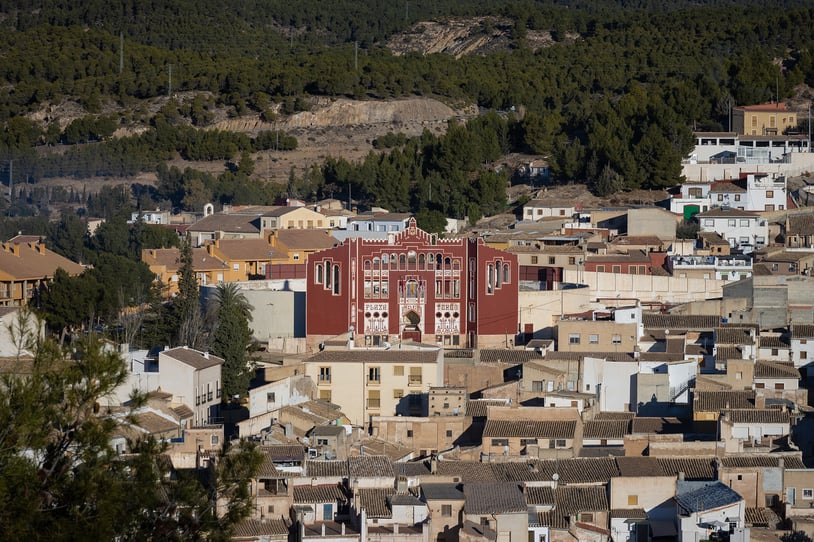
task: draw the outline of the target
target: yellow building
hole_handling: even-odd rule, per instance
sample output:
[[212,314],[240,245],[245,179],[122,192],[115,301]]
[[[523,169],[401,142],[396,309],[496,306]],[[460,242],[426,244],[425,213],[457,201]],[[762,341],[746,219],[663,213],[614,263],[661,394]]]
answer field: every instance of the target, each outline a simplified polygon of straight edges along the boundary
[[224,239],[211,241],[206,246],[208,253],[223,261],[236,275],[239,281],[262,279],[266,278],[266,268],[270,265],[288,262],[288,254],[273,246],[267,238],[262,239]]
[[[222,282],[234,282],[246,280],[245,270],[240,268],[236,269],[226,261],[219,258],[214,254],[214,244],[204,248],[193,248],[193,267],[200,285],[218,284]],[[178,292],[178,287],[181,249],[176,248],[166,249],[143,249],[142,254],[142,260],[156,276],[156,280],[161,283],[166,296],[170,297]]]
[[797,128],[797,114],[789,109],[786,103],[782,102],[736,107],[732,109],[733,130],[742,135],[762,135],[766,136],[783,134],[786,129]]
[[84,271],[84,267],[46,248],[44,242],[30,239],[31,236],[18,236],[10,241],[0,244],[0,305],[7,306],[17,306],[26,304],[41,285],[52,279],[57,269],[62,268],[71,276],[79,275]]
[[274,249],[285,255],[285,260],[278,263],[299,264],[306,264],[308,255],[338,245],[339,241],[333,237],[329,230],[301,229],[285,229],[272,231],[269,235],[269,242]]
[[637,342],[637,323],[618,323],[613,320],[563,319],[557,322],[558,351],[577,352],[633,352]]
[[434,348],[417,349],[325,350],[304,360],[305,374],[313,379],[318,388],[319,398],[339,405],[353,425],[367,426],[373,416],[393,416],[398,414],[418,416],[427,416],[429,389],[443,384],[443,350]]
[[260,220],[260,227],[263,232],[286,229],[325,229],[329,227],[327,218],[322,214],[304,206],[285,206],[268,211],[261,215]]

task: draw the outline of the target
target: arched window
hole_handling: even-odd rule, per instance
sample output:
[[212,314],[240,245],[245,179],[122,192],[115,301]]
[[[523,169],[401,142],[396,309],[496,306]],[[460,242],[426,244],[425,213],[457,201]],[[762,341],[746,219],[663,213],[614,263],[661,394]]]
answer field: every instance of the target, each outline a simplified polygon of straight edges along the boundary
[[502,284],[502,262],[501,260],[497,260],[496,265],[496,288],[500,288]]
[[406,269],[406,264],[407,260],[406,255],[403,253],[399,255],[399,268],[403,270]]
[[506,283],[510,282],[510,267],[508,263],[503,264],[503,279]]
[[425,267],[426,263],[426,257],[424,253],[420,253],[418,257],[418,261],[419,269],[423,269]]

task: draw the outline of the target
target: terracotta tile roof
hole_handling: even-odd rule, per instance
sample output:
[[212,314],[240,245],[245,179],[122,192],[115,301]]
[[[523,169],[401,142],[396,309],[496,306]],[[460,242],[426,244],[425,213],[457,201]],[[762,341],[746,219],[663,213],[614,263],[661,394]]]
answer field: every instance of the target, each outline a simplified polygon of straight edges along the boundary
[[745,524],[749,526],[766,527],[770,529],[777,529],[782,519],[770,508],[759,508],[747,507],[745,510]]
[[263,457],[263,461],[257,475],[257,479],[276,479],[285,477],[284,475],[276,469],[272,460],[268,455],[264,454]]
[[677,475],[683,472],[686,480],[712,480],[716,479],[715,463],[715,458],[703,456],[705,457],[659,457],[657,458],[664,472],[669,475]]
[[721,345],[751,345],[755,343],[755,337],[751,334],[755,332],[752,328],[720,327],[716,327],[714,331],[715,335],[714,339],[716,346]]
[[367,517],[372,518],[391,518],[392,512],[388,503],[388,497],[396,493],[394,488],[365,488],[358,489],[359,501],[359,507],[366,510]]
[[791,337],[797,339],[803,338],[806,339],[810,338],[814,338],[814,325],[810,324],[791,324]]
[[743,349],[738,346],[734,346],[728,345],[726,346],[718,346],[715,350],[715,356],[716,360],[722,361],[734,359],[743,359]]
[[658,329],[703,330],[711,330],[721,325],[721,318],[717,316],[697,315],[681,315],[665,314],[643,313],[642,318],[644,327]]
[[801,468],[805,468],[800,456],[796,455],[760,454],[762,455],[749,455],[727,456],[721,458],[722,467],[733,468],[775,468],[779,467],[780,460],[783,459],[784,468],[792,469]]
[[800,372],[791,364],[773,362],[762,360],[760,360],[755,363],[754,372],[754,378],[783,378],[800,379]]
[[685,428],[684,424],[679,418],[653,417],[637,417],[632,419],[631,429],[631,433],[636,434],[646,434],[650,433],[657,434],[672,434],[684,432]]
[[555,504],[554,489],[548,486],[541,487],[535,486],[527,486],[525,489],[525,493],[526,503],[531,506],[536,505],[549,505],[553,506]]
[[547,352],[546,357],[546,361],[580,361],[586,358],[601,359],[609,361],[634,361],[634,357],[632,353],[620,352],[572,352],[556,351],[554,352]]
[[187,405],[177,405],[179,406],[172,407],[172,411],[181,419],[193,418],[194,414],[193,410]]
[[290,250],[320,250],[334,247],[340,244],[339,240],[332,236],[329,230],[301,229],[283,229],[281,230],[275,230],[274,235],[279,241],[279,242]]
[[220,231],[232,233],[242,233],[256,236],[260,233],[259,226],[259,213],[256,215],[217,213],[203,218],[188,228],[189,232],[215,232]]
[[364,455],[366,456],[349,457],[348,464],[350,478],[371,477],[389,477],[394,478],[395,474],[391,460],[385,456],[374,456]]
[[642,477],[665,476],[667,475],[657,457],[617,457],[616,461],[621,477]]
[[480,361],[484,363],[522,363],[535,360],[540,361],[543,357],[541,354],[532,350],[497,349],[488,349],[486,350],[480,350]]
[[466,415],[474,417],[487,417],[487,412],[489,406],[507,406],[508,402],[503,399],[476,399],[466,401]]
[[306,362],[320,363],[333,362],[398,363],[435,363],[438,357],[438,351],[434,349],[428,350],[325,350],[305,359]]
[[565,530],[569,529],[569,518],[554,510],[550,510],[537,513],[537,521],[540,526],[546,526],[552,529]]
[[286,256],[283,251],[270,245],[266,239],[223,239],[218,241],[218,245],[215,250],[220,252],[223,257],[229,260],[242,260],[257,261],[270,260],[274,258],[285,258]]
[[[714,194],[717,193],[746,193],[747,189],[732,182],[722,181],[720,182],[713,182],[710,188],[709,192]],[[717,215],[711,215],[714,216],[719,216]]]
[[272,445],[268,446],[261,446],[260,451],[273,461],[278,462],[302,461],[305,456],[305,451],[303,447],[299,445]]
[[223,359],[207,352],[203,352],[190,348],[182,347],[166,350],[159,353],[160,357],[168,356],[198,370],[216,366],[224,363]]
[[614,239],[610,244],[613,245],[625,246],[636,245],[653,245],[660,246],[664,243],[659,237],[651,235],[631,236],[624,235],[626,236],[620,236]]
[[467,514],[526,513],[527,507],[521,488],[517,483],[509,482],[492,483],[470,483],[464,484],[464,490],[465,502],[464,509]]
[[[72,276],[79,275],[84,271],[84,267],[46,248],[44,244],[32,243],[1,243],[0,248],[0,270],[15,280],[51,278],[59,267]],[[17,255],[13,254],[16,249]]]
[[179,430],[180,428],[178,422],[170,420],[154,412],[146,411],[134,415],[134,421],[136,425],[145,431],[150,434],[156,434]]
[[800,214],[794,214],[788,215],[788,227],[786,232],[786,236],[790,235],[809,236],[814,235],[814,216],[810,213],[802,213]]
[[348,497],[345,492],[343,486],[335,484],[330,485],[314,486],[294,486],[293,491],[293,503],[331,503],[339,501],[348,501]]
[[584,423],[583,436],[584,439],[623,439],[624,435],[629,433],[629,421],[625,420],[591,420]]
[[573,439],[576,429],[576,420],[547,420],[543,421],[527,420],[487,420],[483,433],[483,438],[508,437],[561,439]]
[[395,493],[388,498],[388,502],[391,507],[394,506],[419,506],[424,507],[427,505],[411,493]]
[[551,481],[556,468],[554,463],[542,461],[537,459],[532,459],[526,462],[516,462],[492,463],[492,469],[496,478],[502,481],[515,481],[519,482],[530,481]]
[[584,512],[595,512],[608,511],[609,509],[606,486],[602,485],[592,485],[590,486],[560,486],[556,488],[555,495],[555,510],[562,515],[569,516]]
[[610,512],[610,517],[616,519],[647,519],[647,515],[644,509],[637,508],[633,509],[612,509]]
[[637,415],[633,412],[600,412],[595,415],[594,420],[629,420],[633,419]]
[[438,461],[437,466],[437,474],[441,476],[458,476],[463,483],[468,483],[486,481],[495,481],[496,477],[491,464],[472,461]]
[[747,408],[745,409],[732,409],[724,411],[732,423],[753,424],[762,424],[766,423],[777,424],[790,424],[790,416],[788,412],[777,409],[763,409]]
[[575,528],[589,531],[597,533],[608,536],[611,534],[609,530],[590,523],[582,522],[575,522],[574,525]]
[[308,460],[305,464],[305,472],[308,477],[348,477],[348,466],[347,461],[341,460],[333,460],[329,461],[319,460]]
[[788,349],[790,346],[788,339],[782,336],[778,335],[763,335],[759,337],[759,346],[762,348],[771,348]]
[[755,395],[754,391],[702,391],[696,390],[694,393],[694,399],[693,410],[696,412],[717,412],[727,409],[753,409],[754,405]]
[[233,537],[238,539],[243,538],[258,539],[265,536],[281,536],[288,535],[289,531],[289,526],[283,519],[245,519],[235,525]]
[[618,476],[619,472],[616,463],[615,458],[607,457],[609,458],[575,458],[556,461],[545,461],[559,476],[559,483],[564,484],[597,483],[606,483],[610,478]]

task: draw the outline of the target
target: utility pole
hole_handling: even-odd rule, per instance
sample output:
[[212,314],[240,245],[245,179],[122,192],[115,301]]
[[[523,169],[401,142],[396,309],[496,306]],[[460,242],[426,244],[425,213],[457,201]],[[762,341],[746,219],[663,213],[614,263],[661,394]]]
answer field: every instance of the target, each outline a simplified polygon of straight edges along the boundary
[[123,74],[124,60],[124,42],[123,31],[120,31],[120,49],[119,70],[119,74]]
[[172,98],[172,64],[169,64],[168,79],[168,98]]

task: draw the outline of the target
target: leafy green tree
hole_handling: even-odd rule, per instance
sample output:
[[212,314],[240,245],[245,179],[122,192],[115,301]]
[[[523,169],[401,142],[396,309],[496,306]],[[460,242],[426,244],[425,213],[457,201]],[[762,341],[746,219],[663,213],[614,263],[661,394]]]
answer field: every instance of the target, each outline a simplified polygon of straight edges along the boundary
[[193,253],[191,239],[188,235],[183,241],[179,258],[179,279],[178,284],[179,290],[175,298],[173,306],[174,321],[176,328],[176,335],[179,344],[195,348],[199,347],[202,341],[203,329],[203,321],[201,312],[199,284],[194,268]]
[[247,354],[247,349],[251,340],[251,330],[249,326],[252,308],[245,296],[234,283],[220,283],[213,296],[212,309],[215,315],[215,322],[209,345],[212,352],[225,360],[222,369],[224,400],[237,396],[243,396],[247,393],[252,375]]
[[[163,456],[167,448],[152,438],[131,442],[132,455],[122,458],[111,446],[112,435],[121,422],[136,423],[133,417],[115,418],[99,408],[99,401],[127,381],[127,368],[117,352],[104,349],[101,341],[92,335],[72,345],[71,355],[51,341],[37,341],[30,375],[4,374],[0,379],[0,493],[0,537],[4,540],[40,539],[44,536],[56,541],[85,540],[226,540],[231,536],[235,524],[247,516],[251,506],[247,482],[257,474],[263,458],[253,444],[244,442],[222,450],[214,468],[206,478],[178,471],[173,477]],[[217,516],[213,496],[228,500],[226,513]]]

